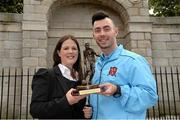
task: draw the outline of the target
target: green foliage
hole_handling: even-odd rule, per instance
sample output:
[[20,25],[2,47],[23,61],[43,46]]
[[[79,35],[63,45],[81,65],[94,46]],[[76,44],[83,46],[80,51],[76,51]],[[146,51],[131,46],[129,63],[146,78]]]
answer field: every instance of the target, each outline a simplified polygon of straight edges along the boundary
[[166,16],[164,17],[171,16],[180,16],[180,0],[148,0],[149,8],[149,9],[153,9],[154,15],[157,16]]
[[0,0],[0,12],[17,13],[23,13],[23,0]]

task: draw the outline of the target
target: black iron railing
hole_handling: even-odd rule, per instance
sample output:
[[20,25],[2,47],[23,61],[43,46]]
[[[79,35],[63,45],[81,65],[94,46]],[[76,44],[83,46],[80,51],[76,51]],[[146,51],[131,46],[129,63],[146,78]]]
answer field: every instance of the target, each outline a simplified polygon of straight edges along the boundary
[[148,110],[147,114],[147,118],[151,118],[162,119],[162,120],[167,119],[174,119],[172,120],[180,119],[180,67],[155,67],[153,68],[154,74],[154,76],[156,80],[157,86],[157,90],[159,98],[157,105],[152,108]]
[[[29,106],[31,99],[31,93],[32,95],[31,86],[32,78],[34,74],[36,71],[36,69],[32,69],[12,68],[1,68],[0,71],[0,119],[30,119],[32,118],[29,112]],[[147,111],[147,119],[179,119],[180,117],[180,67],[154,67],[153,69],[153,73],[156,80],[159,99],[157,105],[151,108]]]
[[31,98],[31,84],[32,78],[36,70],[37,69],[30,69],[12,68],[3,68],[1,69],[0,70],[0,89],[0,118],[5,119],[27,119],[32,118],[30,114],[29,113],[29,106]]

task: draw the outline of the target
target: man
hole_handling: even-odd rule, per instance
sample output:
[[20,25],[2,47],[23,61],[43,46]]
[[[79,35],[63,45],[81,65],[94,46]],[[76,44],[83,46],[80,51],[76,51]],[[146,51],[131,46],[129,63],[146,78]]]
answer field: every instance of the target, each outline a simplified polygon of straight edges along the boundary
[[135,53],[125,50],[122,45],[118,46],[116,38],[118,34],[118,30],[112,20],[105,12],[99,11],[93,15],[92,20],[93,32],[93,36],[96,42],[102,51],[102,53],[96,62],[95,67],[95,71],[94,75],[92,79],[92,84],[100,84],[100,87],[104,89],[98,94],[90,94],[90,104],[93,108],[93,113],[92,118],[95,119],[145,119],[146,115],[146,110],[157,102],[156,83],[154,79],[148,64],[146,60],[141,56]]
[[89,47],[89,43],[85,43],[85,50],[83,51],[84,59],[85,69],[86,67],[85,72],[85,78],[90,74],[91,77],[92,73],[94,73],[94,68],[95,60],[95,56],[98,56],[95,51],[91,48]]

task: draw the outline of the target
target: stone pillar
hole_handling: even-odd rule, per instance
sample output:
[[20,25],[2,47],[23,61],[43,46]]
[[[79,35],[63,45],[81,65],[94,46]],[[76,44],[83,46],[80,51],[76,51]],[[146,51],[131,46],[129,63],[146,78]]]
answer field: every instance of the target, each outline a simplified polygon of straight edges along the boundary
[[22,26],[23,39],[22,50],[23,51],[22,56],[22,65],[24,68],[29,67],[27,68],[38,67],[46,67],[47,65],[46,61],[47,53],[47,19],[46,14],[48,7],[49,6],[41,5],[41,1],[31,0],[24,0],[24,10]]
[[133,0],[129,0],[132,4],[132,6],[128,8],[127,9],[128,12],[130,17],[129,16],[128,27],[128,37],[130,40],[129,44],[130,50],[142,55],[143,56],[148,60],[151,65],[152,63],[152,53],[151,40],[152,26],[152,22],[150,21],[148,5],[147,0],[138,0],[140,1]]

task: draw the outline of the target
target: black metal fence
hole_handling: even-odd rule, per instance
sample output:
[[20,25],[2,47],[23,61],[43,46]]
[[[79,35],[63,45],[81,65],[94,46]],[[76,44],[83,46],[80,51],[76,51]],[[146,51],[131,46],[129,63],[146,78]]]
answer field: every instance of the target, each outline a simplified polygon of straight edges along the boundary
[[153,118],[165,120],[164,119],[170,120],[169,119],[177,120],[180,119],[180,67],[176,67],[178,66],[174,67],[154,67],[153,70],[154,76],[156,80],[157,86],[157,90],[159,98],[157,105],[152,108],[148,110],[147,117],[148,119]]
[[[32,91],[31,90],[31,86],[32,78],[34,74],[36,71],[36,69],[32,69],[12,68],[3,68],[1,69],[0,70],[0,119],[30,119],[32,118],[29,112],[29,106],[31,98]],[[159,99],[157,105],[149,109],[147,113],[147,119],[179,119],[180,117],[180,71],[180,67],[154,67],[153,69],[153,73],[156,80]]]

